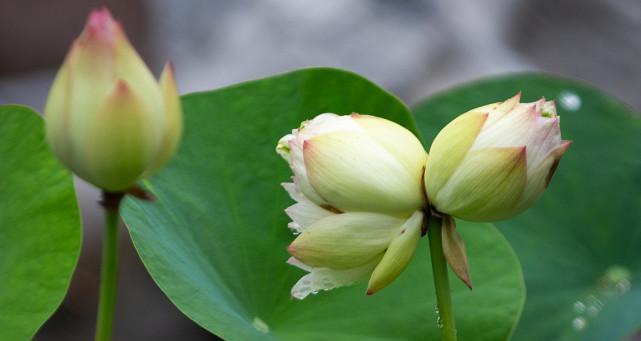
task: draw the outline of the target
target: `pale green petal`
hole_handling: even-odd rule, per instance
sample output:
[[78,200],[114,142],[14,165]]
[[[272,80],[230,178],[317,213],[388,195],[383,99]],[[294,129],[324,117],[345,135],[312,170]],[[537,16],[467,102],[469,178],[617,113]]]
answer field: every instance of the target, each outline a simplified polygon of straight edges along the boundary
[[423,205],[423,198],[421,186],[421,178],[410,172],[392,155],[365,134],[356,134],[352,132],[338,132],[318,136],[306,141],[304,147],[304,159],[310,184],[320,196],[332,206],[344,211],[371,211],[395,214],[409,214]]
[[[154,76],[137,52],[130,43],[124,33],[117,35],[114,45],[115,65],[115,78],[123,80],[130,84],[132,91],[140,96],[140,100],[155,114],[152,120],[148,121],[148,126],[156,126],[156,129],[162,130],[166,123],[165,108],[167,104],[163,98],[163,91],[167,92],[171,92],[170,84],[168,83],[160,87]],[[168,74],[166,69],[164,75],[166,77],[165,82],[173,82],[173,74]],[[176,92],[174,83],[174,92]],[[170,104],[174,106],[177,104]]]
[[391,242],[379,264],[377,265],[370,278],[367,293],[374,294],[387,286],[399,276],[406,268],[413,256],[421,236],[421,229],[423,224],[424,214],[420,211],[415,211],[403,225],[398,233]]
[[391,240],[406,220],[382,214],[359,212],[350,212],[341,214],[331,215],[316,222],[306,229],[299,235],[289,247],[288,250],[292,256],[313,267],[326,267],[336,269],[347,269],[360,266],[370,261],[381,254],[388,246]]
[[101,188],[112,191],[123,190],[132,185],[138,180],[155,155],[160,136],[159,132],[148,128],[150,117],[149,111],[124,81],[118,81],[112,93],[94,119],[87,122],[83,130],[74,130],[74,137],[84,143],[80,144],[79,162],[84,166],[74,170],[82,178]]
[[480,112],[469,112],[460,116],[455,119],[442,129],[432,143],[427,161],[425,172],[425,185],[428,197],[431,201],[434,195],[440,191],[454,173],[456,169],[467,154],[484,124],[487,118],[487,114]]
[[488,148],[470,152],[447,183],[435,196],[432,203],[439,211],[460,218],[473,221],[492,221],[505,219],[513,215],[515,207],[520,199],[526,184],[526,151],[524,147],[513,147],[511,148]]
[[164,126],[162,130],[162,137],[157,154],[145,173],[143,177],[148,177],[164,166],[167,161],[173,156],[178,146],[182,133],[182,111],[179,94],[176,85],[173,67],[169,64],[167,64],[161,76],[159,85],[163,98],[164,110],[160,113],[165,115],[164,121]]
[[45,107],[44,116],[46,123],[46,132],[48,144],[61,162],[70,168],[74,168],[72,155],[72,151],[70,137],[70,117],[69,113],[70,103],[70,92],[69,94],[70,83],[68,66],[64,64],[57,74],[50,90],[49,94]]
[[102,45],[94,46],[88,42],[84,42],[79,38],[73,45],[66,59],[65,64],[69,71],[69,81],[68,85],[69,101],[68,111],[69,119],[68,124],[70,134],[71,164],[70,168],[77,173],[76,168],[79,167],[77,158],[82,154],[82,148],[85,143],[80,134],[75,134],[76,131],[83,130],[95,120],[96,116],[114,87],[115,82],[114,63],[113,56],[103,49]]
[[365,134],[386,150],[391,155],[398,160],[414,179],[420,179],[424,170],[427,154],[418,138],[408,130],[402,126],[392,121],[378,117],[368,115],[352,114],[351,117],[363,130]]

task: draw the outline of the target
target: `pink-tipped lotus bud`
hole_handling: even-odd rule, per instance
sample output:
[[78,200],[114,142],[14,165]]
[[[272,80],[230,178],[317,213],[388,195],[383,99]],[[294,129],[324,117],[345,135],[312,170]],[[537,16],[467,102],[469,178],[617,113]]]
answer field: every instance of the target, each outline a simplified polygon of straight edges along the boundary
[[427,161],[424,178],[426,191],[431,204],[439,212],[472,221],[493,221],[507,219],[527,209],[539,198],[549,183],[562,156],[571,143],[561,139],[560,120],[553,102],[544,99],[531,103],[520,103],[520,93],[508,100],[474,109],[461,115],[444,127],[432,143],[430,157]]
[[112,191],[123,191],[140,179],[149,176],[164,165],[174,153],[180,139],[182,128],[182,113],[172,68],[168,64],[158,83],[129,42],[120,24],[113,19],[107,9],[92,11],[83,32],[74,42],[51,88],[45,111],[47,140],[56,156],[71,170],[85,180],[105,190]]

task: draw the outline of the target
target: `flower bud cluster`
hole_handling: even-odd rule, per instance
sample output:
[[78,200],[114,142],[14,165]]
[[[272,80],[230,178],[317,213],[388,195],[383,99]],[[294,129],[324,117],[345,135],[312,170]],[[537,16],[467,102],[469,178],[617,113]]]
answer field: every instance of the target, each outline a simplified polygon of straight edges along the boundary
[[390,121],[378,117],[355,114],[343,116],[327,113],[305,122],[279,141],[276,150],[290,165],[294,181],[283,185],[296,203],[285,211],[293,221],[288,225],[298,235],[288,248],[291,257],[289,263],[309,272],[295,284],[292,290],[293,297],[301,299],[312,293],[352,284],[369,277],[368,294],[375,293],[391,283],[407,266],[417,246],[426,214],[436,213],[446,217],[449,238],[445,250],[455,250],[445,256],[461,278],[471,287],[462,241],[455,231],[454,217],[474,221],[492,221],[510,218],[528,208],[541,196],[570,142],[561,140],[559,119],[553,102],[544,99],[531,103],[520,103],[520,93],[508,100],[474,109],[461,115],[442,129],[432,144],[429,157],[416,137],[408,130]]

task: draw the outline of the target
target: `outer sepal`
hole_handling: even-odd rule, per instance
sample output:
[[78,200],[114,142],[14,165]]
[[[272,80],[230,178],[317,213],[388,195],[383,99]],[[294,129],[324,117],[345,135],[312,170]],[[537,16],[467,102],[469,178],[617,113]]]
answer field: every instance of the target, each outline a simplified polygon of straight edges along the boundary
[[442,220],[442,242],[444,255],[446,260],[450,267],[460,280],[464,282],[468,288],[472,289],[472,283],[470,275],[467,257],[463,240],[462,239],[456,230],[456,224],[454,219],[450,216],[445,215]]
[[371,295],[383,289],[396,279],[405,269],[414,255],[421,236],[421,230],[424,220],[424,214],[420,211],[415,211],[403,225],[389,245],[383,257],[376,267],[371,276],[368,285],[367,294]]

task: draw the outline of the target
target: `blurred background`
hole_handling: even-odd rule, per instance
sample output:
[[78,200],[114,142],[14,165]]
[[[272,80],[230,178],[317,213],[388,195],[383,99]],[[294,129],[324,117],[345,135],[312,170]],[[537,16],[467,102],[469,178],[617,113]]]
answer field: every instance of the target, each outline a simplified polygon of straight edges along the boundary
[[[60,0],[54,1],[2,0],[0,8],[0,104],[21,103],[42,111],[51,82],[72,40],[78,35],[91,8],[105,6],[122,22],[132,41],[156,75],[166,60],[171,60],[176,68],[178,84],[182,93],[208,90],[307,66],[330,66],[349,69],[365,76],[412,104],[424,97],[459,83],[499,73],[522,71],[546,71],[586,81],[621,99],[637,110],[641,110],[641,38],[641,3],[637,0],[497,0],[483,1],[463,0],[349,1],[273,0],[251,1],[195,0],[174,1],[164,0]],[[147,275],[127,235],[122,233],[120,278],[114,339],[119,340],[217,340],[178,312]],[[78,180],[77,187],[85,225],[83,251],[66,300],[59,310],[37,335],[37,340],[90,340],[93,335],[98,288],[102,218],[97,203],[99,192]]]

